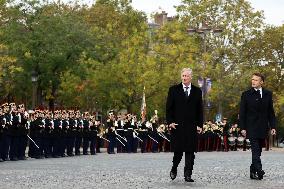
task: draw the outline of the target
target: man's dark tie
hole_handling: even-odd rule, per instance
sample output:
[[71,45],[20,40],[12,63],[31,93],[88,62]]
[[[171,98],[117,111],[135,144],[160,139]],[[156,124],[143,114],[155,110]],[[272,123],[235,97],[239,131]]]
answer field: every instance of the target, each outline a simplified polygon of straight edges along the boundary
[[261,99],[261,95],[260,90],[256,90],[257,95],[257,99]]
[[188,94],[188,88],[190,87],[185,87],[185,93],[186,97],[190,96]]

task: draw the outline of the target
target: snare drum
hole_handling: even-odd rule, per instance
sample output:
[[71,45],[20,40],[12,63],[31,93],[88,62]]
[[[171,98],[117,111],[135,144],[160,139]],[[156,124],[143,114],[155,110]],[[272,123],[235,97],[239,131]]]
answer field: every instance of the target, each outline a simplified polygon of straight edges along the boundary
[[236,143],[236,138],[234,137],[228,137],[228,143],[230,146],[234,146]]
[[250,147],[251,146],[250,141],[249,139],[246,139],[246,143],[247,147]]
[[244,142],[245,138],[241,136],[237,138],[237,144],[240,146],[244,144]]

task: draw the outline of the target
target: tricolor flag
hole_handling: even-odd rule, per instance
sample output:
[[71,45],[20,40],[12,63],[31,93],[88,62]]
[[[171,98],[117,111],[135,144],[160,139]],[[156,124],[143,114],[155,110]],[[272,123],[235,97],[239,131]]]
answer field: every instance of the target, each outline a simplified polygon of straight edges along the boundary
[[143,94],[141,108],[141,117],[142,119],[146,118],[146,107],[145,92],[145,87],[144,85]]

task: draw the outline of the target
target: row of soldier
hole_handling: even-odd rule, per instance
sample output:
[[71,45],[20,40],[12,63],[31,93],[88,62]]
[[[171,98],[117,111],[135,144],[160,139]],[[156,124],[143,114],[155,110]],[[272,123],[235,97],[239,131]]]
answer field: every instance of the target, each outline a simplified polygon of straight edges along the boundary
[[107,120],[106,125],[102,124],[100,120],[95,120],[95,117],[86,112],[82,115],[80,111],[68,110],[60,110],[52,112],[47,110],[37,110],[27,112],[23,104],[18,106],[13,103],[4,103],[0,109],[0,119],[1,123],[0,132],[0,161],[5,161],[9,160],[13,161],[26,159],[25,153],[29,140],[28,156],[37,159],[54,157],[55,158],[68,156],[81,155],[80,148],[83,147],[83,154],[87,155],[89,150],[92,155],[100,151],[101,144],[107,147],[108,154],[113,154],[116,146],[118,153],[123,152],[136,153],[139,145],[142,153],[147,152],[169,151],[170,145],[169,134],[165,125],[158,126],[158,118],[156,114],[150,121],[137,122],[136,116],[131,114],[115,116],[111,111]]
[[[0,119],[1,123],[0,132],[0,161],[11,160],[26,160],[25,152],[29,140],[29,147],[28,156],[39,159],[43,158],[72,156],[81,154],[80,148],[83,147],[83,154],[87,155],[89,150],[93,156],[100,151],[100,146],[106,146],[109,154],[115,153],[115,146],[118,153],[136,153],[140,147],[142,153],[149,152],[170,152],[170,132],[165,124],[159,124],[158,116],[156,110],[154,115],[148,122],[144,119],[138,121],[137,116],[130,114],[123,114],[115,115],[113,111],[109,112],[106,124],[103,124],[88,112],[81,114],[81,111],[67,110],[58,110],[53,112],[46,110],[26,111],[24,105],[16,106],[14,102],[9,104],[5,103],[0,107]],[[225,118],[220,122],[214,123],[211,121],[206,122],[202,128],[200,128],[198,136],[198,151],[221,151],[236,150],[241,144],[245,148],[249,147],[249,141],[239,135],[237,125],[229,126]]]
[[0,161],[5,161],[9,160],[13,161],[26,159],[25,153],[29,138],[29,148],[28,155],[29,157],[41,159],[42,158],[59,157],[79,155],[81,146],[83,146],[83,154],[87,155],[89,147],[91,154],[96,154],[96,141],[98,137],[98,129],[101,124],[99,120],[95,120],[93,115],[92,117],[87,111],[83,115],[78,111],[71,110],[67,111],[56,111],[53,113],[47,110],[39,110],[27,112],[25,109],[24,105],[17,106],[13,103],[8,104],[6,103],[2,105],[0,112],[0,120],[1,124],[0,131]]
[[121,153],[125,152],[130,153],[136,153],[138,146],[141,148],[141,153],[150,152],[156,153],[161,151],[166,152],[170,152],[170,134],[165,124],[158,125],[158,120],[157,111],[155,111],[155,115],[148,121],[142,118],[141,122],[137,120],[137,116],[132,114],[120,114],[116,116],[114,112],[110,112],[107,121],[107,126],[105,132],[107,137],[109,141],[108,149],[108,153],[114,153],[115,144],[117,148],[117,153]]

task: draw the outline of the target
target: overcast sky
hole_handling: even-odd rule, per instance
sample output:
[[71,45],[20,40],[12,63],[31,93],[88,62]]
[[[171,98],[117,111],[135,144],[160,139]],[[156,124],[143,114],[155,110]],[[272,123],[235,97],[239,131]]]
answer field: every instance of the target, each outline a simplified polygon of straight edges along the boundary
[[[248,0],[256,10],[263,10],[266,19],[266,23],[278,26],[284,24],[284,0]],[[169,16],[172,16],[176,14],[175,10],[174,5],[179,5],[181,1],[182,0],[132,0],[132,4],[135,9],[141,10],[147,13],[147,15],[151,15],[150,14],[159,10],[163,10],[167,12]],[[96,1],[94,0],[79,0],[82,2],[90,4]],[[70,1],[68,0],[62,0],[65,1]]]
[[[264,15],[266,19],[265,22],[269,24],[280,26],[280,25],[284,24],[284,0],[248,0],[256,10],[262,10],[264,11]],[[148,15],[158,10],[164,10],[169,13],[169,16],[175,15],[175,10],[174,5],[179,5],[181,1],[182,0],[132,0],[132,4],[136,9],[141,10],[142,10],[148,14]]]

